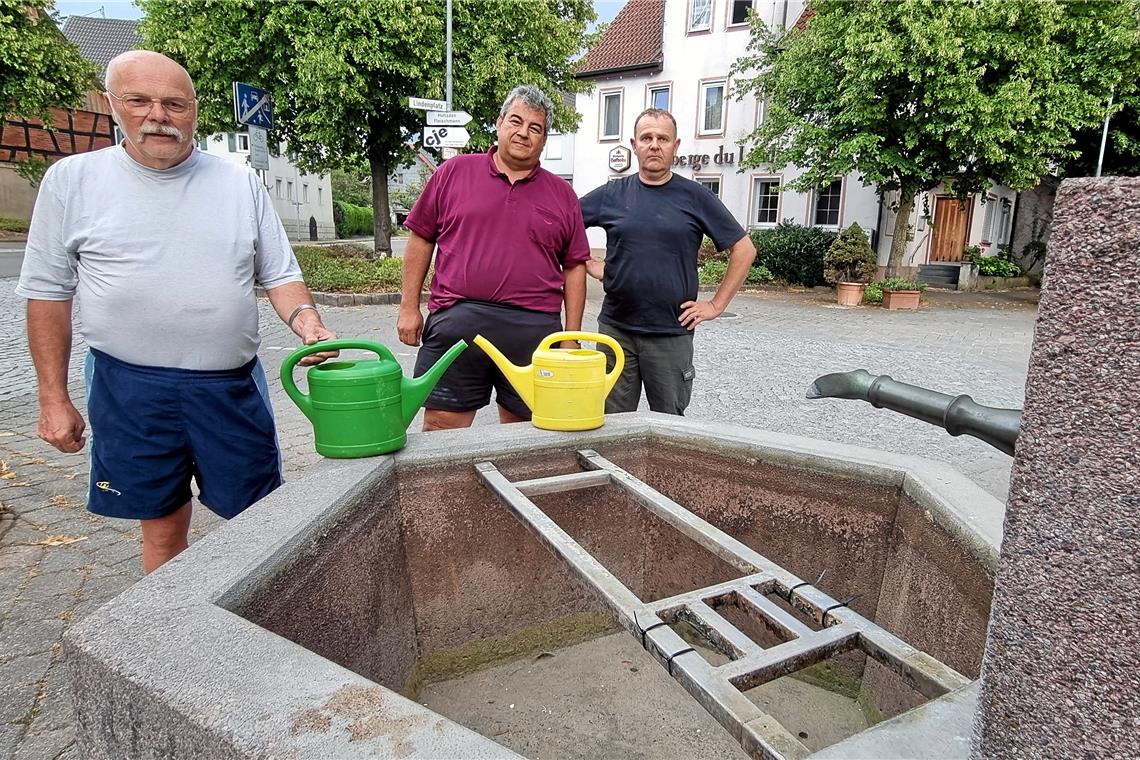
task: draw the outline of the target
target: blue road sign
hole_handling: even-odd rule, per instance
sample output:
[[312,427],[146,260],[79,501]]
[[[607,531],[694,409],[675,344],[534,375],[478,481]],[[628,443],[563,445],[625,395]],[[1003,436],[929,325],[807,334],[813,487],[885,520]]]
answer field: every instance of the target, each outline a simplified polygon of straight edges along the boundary
[[269,129],[273,128],[273,121],[272,100],[268,91],[244,83],[233,82],[235,119],[239,123]]

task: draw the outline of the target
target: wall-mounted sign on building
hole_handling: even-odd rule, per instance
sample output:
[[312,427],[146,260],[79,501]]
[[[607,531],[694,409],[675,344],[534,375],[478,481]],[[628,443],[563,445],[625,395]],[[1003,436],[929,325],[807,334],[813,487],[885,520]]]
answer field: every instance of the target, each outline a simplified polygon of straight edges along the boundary
[[608,165],[610,169],[615,172],[623,172],[630,168],[631,164],[631,153],[630,149],[624,146],[615,146],[608,152]]

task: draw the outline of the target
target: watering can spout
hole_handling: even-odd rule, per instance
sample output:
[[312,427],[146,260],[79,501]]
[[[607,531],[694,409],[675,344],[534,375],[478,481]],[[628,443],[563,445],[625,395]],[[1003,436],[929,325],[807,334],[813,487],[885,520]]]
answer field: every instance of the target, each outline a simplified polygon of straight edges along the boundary
[[405,426],[409,425],[433,388],[455,359],[466,349],[468,344],[463,340],[459,340],[430,368],[420,376],[413,379],[404,377],[401,381],[401,387],[402,397],[401,402],[403,421]]
[[476,335],[473,340],[492,360],[524,402],[533,412],[535,399],[534,382],[532,375],[533,365],[522,367],[514,365],[497,349],[486,339],[480,335]]

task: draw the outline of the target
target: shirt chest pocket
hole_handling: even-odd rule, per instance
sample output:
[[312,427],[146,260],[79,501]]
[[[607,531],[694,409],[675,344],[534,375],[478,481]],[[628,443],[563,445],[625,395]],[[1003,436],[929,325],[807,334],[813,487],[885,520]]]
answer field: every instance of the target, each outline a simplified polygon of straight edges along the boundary
[[533,209],[528,220],[528,233],[531,241],[548,253],[556,256],[562,252],[564,236],[560,215],[548,208],[536,205]]

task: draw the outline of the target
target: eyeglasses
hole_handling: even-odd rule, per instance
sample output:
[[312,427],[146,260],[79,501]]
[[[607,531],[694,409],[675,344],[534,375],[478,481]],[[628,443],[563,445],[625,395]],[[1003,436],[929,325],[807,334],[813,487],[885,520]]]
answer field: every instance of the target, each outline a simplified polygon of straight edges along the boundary
[[108,92],[107,94],[121,102],[127,111],[136,115],[143,115],[150,112],[154,103],[159,103],[166,112],[175,115],[181,115],[187,113],[193,104],[197,102],[196,99],[183,98],[179,97],[153,98],[137,94],[128,93],[121,96]]

